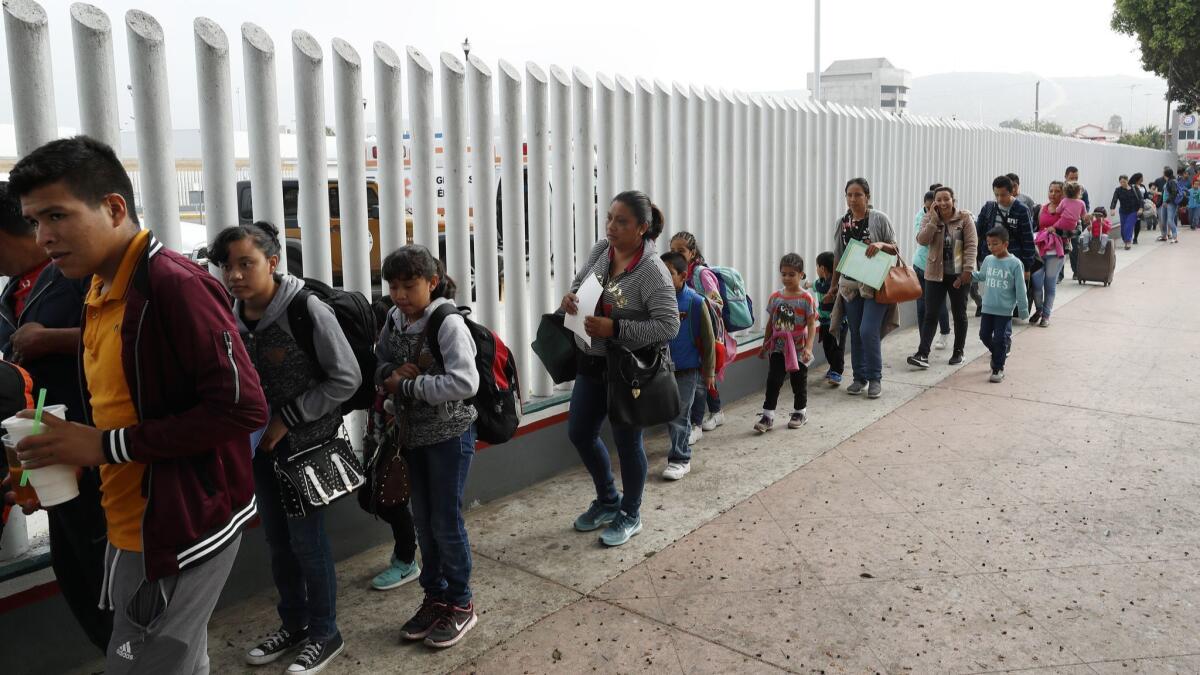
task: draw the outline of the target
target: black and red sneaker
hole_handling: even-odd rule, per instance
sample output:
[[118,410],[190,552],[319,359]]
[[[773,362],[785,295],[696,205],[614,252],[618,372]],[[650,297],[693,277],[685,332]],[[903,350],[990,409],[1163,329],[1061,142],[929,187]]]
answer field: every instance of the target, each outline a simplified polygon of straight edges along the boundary
[[476,624],[478,618],[471,603],[466,607],[448,606],[444,612],[438,619],[433,628],[423,642],[428,646],[436,648],[448,648],[458,643]]
[[400,635],[402,640],[415,641],[424,640],[431,632],[441,616],[446,613],[448,607],[444,602],[426,594],[417,612],[401,627]]

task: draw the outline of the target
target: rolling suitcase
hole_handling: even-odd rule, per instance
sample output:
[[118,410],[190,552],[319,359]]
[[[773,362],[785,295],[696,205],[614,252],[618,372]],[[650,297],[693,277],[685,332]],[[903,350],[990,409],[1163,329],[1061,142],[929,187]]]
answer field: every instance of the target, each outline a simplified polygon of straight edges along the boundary
[[1100,241],[1098,237],[1091,240],[1087,249],[1079,252],[1076,274],[1076,278],[1079,284],[1087,282],[1097,282],[1109,286],[1113,281],[1116,259],[1116,244],[1115,240],[1110,239],[1105,250],[1100,252]]

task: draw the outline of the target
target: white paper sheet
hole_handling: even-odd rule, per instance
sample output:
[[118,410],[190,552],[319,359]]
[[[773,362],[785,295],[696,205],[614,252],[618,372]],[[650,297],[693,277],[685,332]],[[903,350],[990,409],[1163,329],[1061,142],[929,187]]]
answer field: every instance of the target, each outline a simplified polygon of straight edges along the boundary
[[578,310],[575,315],[567,314],[564,321],[564,326],[579,336],[587,345],[591,347],[591,338],[587,334],[584,327],[585,318],[593,316],[604,289],[594,274],[588,276],[576,293],[578,300]]

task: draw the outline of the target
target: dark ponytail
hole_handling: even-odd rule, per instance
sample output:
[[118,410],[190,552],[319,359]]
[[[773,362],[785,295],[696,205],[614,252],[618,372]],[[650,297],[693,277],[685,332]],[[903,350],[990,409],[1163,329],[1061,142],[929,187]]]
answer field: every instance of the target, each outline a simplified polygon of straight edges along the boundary
[[453,300],[457,292],[457,286],[453,279],[448,276],[443,262],[432,254],[426,247],[419,245],[406,245],[391,253],[384,259],[381,272],[386,281],[404,281],[420,278],[430,281],[436,276],[440,281],[431,293],[432,298],[443,298]]
[[258,249],[268,258],[280,255],[281,249],[279,237],[279,229],[271,223],[264,221],[257,221],[251,224],[232,226],[221,231],[209,247],[209,260],[218,265],[224,265],[229,259],[229,246],[235,242],[250,238]]
[[665,224],[665,220],[662,212],[649,198],[645,193],[635,190],[629,190],[618,194],[613,198],[612,203],[620,202],[628,207],[639,224],[645,224],[649,226],[643,235],[643,239],[650,240],[655,240],[662,232]]

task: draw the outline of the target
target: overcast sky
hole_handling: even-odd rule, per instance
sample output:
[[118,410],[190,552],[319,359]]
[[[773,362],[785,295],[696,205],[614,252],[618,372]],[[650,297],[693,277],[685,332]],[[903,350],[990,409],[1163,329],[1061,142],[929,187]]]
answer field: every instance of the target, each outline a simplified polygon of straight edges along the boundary
[[[123,119],[127,122],[132,107],[125,85],[129,82],[124,13],[133,7],[149,11],[162,23],[166,37],[175,128],[194,128],[198,124],[192,20],[201,14],[218,22],[231,38],[233,83],[242,81],[240,25],[247,20],[261,25],[276,40],[281,122],[289,125],[293,119],[290,32],[300,27],[318,38],[328,58],[331,38],[342,37],[355,46],[364,60],[364,91],[371,93],[371,42],[383,39],[401,54],[408,44],[422,50],[436,66],[439,52],[449,51],[461,57],[461,40],[469,36],[474,52],[492,64],[501,57],[521,67],[528,60],[605,72],[756,91],[804,90],[806,74],[813,66],[813,0],[655,2],[648,0],[565,1],[561,0],[434,0],[397,2],[353,0],[141,0],[93,0],[114,22],[118,82]],[[1113,4],[1108,0],[1007,0],[1000,2],[949,0],[826,0],[822,7],[822,61],[883,56],[917,76],[946,72],[1034,72],[1047,77],[1143,75],[1134,39],[1114,34],[1108,26]],[[43,1],[50,21],[59,125],[78,125],[68,0]],[[8,58],[0,52],[0,91],[8,92]],[[8,96],[0,100],[0,120],[11,120]],[[332,99],[332,81],[326,66],[327,99]],[[234,110],[235,124],[245,113]]]

